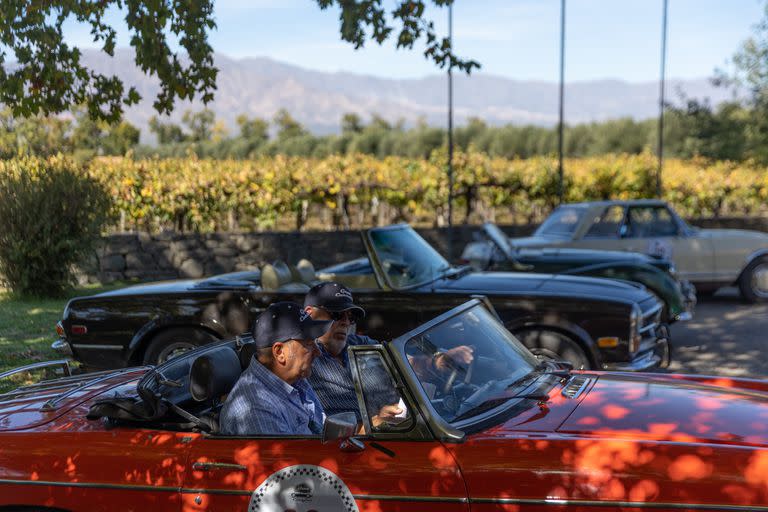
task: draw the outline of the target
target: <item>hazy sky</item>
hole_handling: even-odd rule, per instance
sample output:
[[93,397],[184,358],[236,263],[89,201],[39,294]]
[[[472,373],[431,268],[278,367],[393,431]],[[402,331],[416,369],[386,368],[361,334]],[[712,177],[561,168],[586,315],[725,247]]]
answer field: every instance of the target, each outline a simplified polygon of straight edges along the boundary
[[[422,57],[423,46],[417,45],[413,51],[395,50],[392,41],[381,47],[373,43],[357,51],[338,37],[338,10],[321,11],[314,0],[217,0],[214,6],[218,28],[209,36],[214,50],[235,58],[264,56],[303,67],[323,71],[345,71],[397,78],[418,77],[441,71]],[[454,11],[454,45],[458,54],[481,61],[483,72],[512,78],[554,81],[558,79],[560,0],[456,0]],[[567,0],[566,81],[615,78],[631,81],[657,80],[659,75],[662,0]],[[715,67],[722,67],[764,12],[762,0],[669,0],[667,77],[689,78],[710,76]],[[93,46],[87,29],[69,24],[66,30],[69,40],[81,46]],[[447,30],[447,9],[432,8],[428,11],[441,35]],[[128,36],[121,31],[117,46],[128,46]],[[110,18],[119,22],[121,14],[114,12]],[[386,6],[394,3],[384,0]]]

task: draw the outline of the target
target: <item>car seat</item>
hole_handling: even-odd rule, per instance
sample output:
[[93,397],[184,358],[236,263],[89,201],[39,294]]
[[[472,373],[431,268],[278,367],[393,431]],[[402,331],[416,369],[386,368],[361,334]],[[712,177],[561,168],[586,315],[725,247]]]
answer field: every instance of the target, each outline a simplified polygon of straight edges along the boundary
[[263,290],[268,291],[275,291],[305,293],[310,287],[302,282],[295,282],[290,267],[283,261],[277,260],[270,264],[264,265],[261,270],[261,285]]
[[301,282],[310,286],[314,285],[318,281],[314,266],[308,259],[300,259],[295,266],[292,266],[292,272],[294,272],[294,281]]

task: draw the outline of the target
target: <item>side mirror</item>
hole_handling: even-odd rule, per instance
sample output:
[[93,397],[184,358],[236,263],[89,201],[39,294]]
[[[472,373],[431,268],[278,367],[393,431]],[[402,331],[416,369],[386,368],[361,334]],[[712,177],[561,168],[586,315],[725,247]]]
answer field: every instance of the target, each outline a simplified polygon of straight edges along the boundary
[[340,448],[344,451],[360,451],[364,449],[363,443],[357,439],[353,438],[357,429],[357,416],[352,412],[342,412],[326,417],[321,438],[323,444],[336,440],[341,440]]

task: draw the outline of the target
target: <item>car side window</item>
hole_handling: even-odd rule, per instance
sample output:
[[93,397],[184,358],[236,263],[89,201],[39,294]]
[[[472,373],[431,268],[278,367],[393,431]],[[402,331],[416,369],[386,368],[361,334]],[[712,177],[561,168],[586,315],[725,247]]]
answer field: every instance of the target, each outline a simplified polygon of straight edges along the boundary
[[377,351],[365,351],[363,352],[355,352],[355,364],[357,372],[357,378],[362,401],[361,405],[365,426],[368,433],[385,432],[400,432],[408,430],[413,426],[414,419],[412,413],[398,389],[394,378],[381,353]]
[[619,205],[614,205],[606,208],[600,215],[595,218],[593,223],[583,238],[618,238],[619,234],[619,230],[624,220],[624,207]]
[[678,233],[678,228],[674,218],[667,208],[663,206],[650,206],[646,207],[630,207],[628,219],[629,225],[629,236],[636,238],[646,238],[676,236]]

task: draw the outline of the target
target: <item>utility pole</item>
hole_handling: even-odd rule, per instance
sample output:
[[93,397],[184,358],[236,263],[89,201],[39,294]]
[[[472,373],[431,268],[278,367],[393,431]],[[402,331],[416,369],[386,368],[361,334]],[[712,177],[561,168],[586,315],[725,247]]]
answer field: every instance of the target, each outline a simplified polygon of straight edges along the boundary
[[[447,250],[448,261],[452,263],[453,253],[453,224],[452,220],[453,214],[453,95],[452,72],[452,59],[449,63],[447,74],[448,82],[448,227]],[[448,6],[448,36],[451,47],[451,51],[453,51],[452,26],[452,2]]]
[[663,148],[664,132],[665,87],[666,42],[667,38],[667,22],[668,0],[663,0],[662,28],[661,57],[660,85],[659,102],[658,144],[657,146],[658,164],[656,186],[656,196],[661,199],[662,191]]
[[565,18],[566,0],[561,0],[560,49],[560,73],[559,96],[559,112],[558,135],[558,169],[559,179],[558,190],[559,204],[562,204],[564,200],[564,172],[563,163],[564,141],[564,78],[565,56]]

